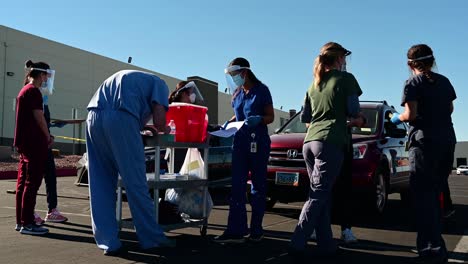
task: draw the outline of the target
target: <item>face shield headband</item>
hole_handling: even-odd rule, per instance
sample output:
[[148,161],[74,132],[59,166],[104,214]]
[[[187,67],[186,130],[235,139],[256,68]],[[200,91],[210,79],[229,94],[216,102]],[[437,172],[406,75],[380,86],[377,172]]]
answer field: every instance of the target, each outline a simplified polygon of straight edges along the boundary
[[409,62],[419,61],[431,58],[433,58],[433,55],[429,55],[421,57],[414,59],[408,59],[408,63]]
[[41,87],[41,91],[45,94],[49,94],[50,95],[52,94],[54,89],[53,85],[55,76],[55,70],[48,69],[34,68],[30,68],[31,71],[34,70],[45,72],[47,73],[47,81],[42,83]]
[[227,84],[230,92],[230,94],[235,94],[234,93],[238,88],[242,86],[245,80],[240,76],[240,72],[236,73],[237,72],[245,69],[250,70],[250,68],[237,65],[233,65],[228,67],[224,70],[226,77]]
[[176,91],[175,96],[177,96],[182,92],[184,92],[190,89],[191,89],[191,94],[193,94],[195,95],[195,99],[190,103],[198,104],[202,104],[204,101],[204,99],[198,88],[194,82],[192,80],[185,85]]

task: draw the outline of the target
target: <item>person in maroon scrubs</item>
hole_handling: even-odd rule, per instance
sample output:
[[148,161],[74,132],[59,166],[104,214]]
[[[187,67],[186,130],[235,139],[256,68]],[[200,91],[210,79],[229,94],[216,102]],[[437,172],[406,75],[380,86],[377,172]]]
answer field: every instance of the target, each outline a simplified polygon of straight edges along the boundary
[[48,229],[39,226],[34,223],[34,211],[36,200],[37,192],[41,184],[45,171],[48,147],[53,143],[53,139],[49,133],[46,121],[44,117],[42,95],[40,90],[41,86],[46,86],[50,80],[50,76],[53,72],[48,64],[41,62],[33,63],[30,59],[25,64],[27,71],[25,78],[24,86],[19,93],[16,99],[16,122],[14,140],[14,144],[19,154],[18,176],[16,190],[16,225],[15,230],[20,231],[21,234],[38,235],[43,235],[48,233]]

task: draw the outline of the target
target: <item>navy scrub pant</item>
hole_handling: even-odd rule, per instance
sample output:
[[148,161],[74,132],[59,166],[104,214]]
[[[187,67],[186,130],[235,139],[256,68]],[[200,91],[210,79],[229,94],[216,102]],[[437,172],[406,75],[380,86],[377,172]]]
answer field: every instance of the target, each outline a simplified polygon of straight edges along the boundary
[[57,185],[56,168],[53,153],[51,149],[48,149],[47,159],[46,164],[46,168],[44,178],[46,188],[47,200],[49,212],[57,207]]
[[143,249],[155,247],[167,242],[167,238],[156,221],[153,201],[150,196],[147,185],[145,165],[144,147],[140,133],[140,125],[138,119],[126,112],[111,110],[91,110],[88,115],[87,122],[87,148],[89,167],[88,171],[92,225],[93,233],[98,247],[105,250],[114,251],[121,247],[121,243],[119,239],[119,227],[116,218],[116,202],[117,198],[116,191],[119,174],[124,185],[133,221],[140,244]]
[[310,186],[309,197],[302,209],[297,226],[291,239],[291,247],[296,250],[303,251],[310,236],[316,229],[317,245],[325,252],[331,252],[336,249],[331,228],[330,216],[331,202],[331,192],[336,178],[340,172],[344,154],[342,150],[332,144],[320,141],[311,141],[304,144],[303,148],[303,152],[310,181]]
[[446,246],[441,234],[442,230],[440,201],[439,196],[447,176],[447,167],[452,166],[453,156],[453,150],[450,144],[434,142],[426,142],[423,144],[413,144],[409,151],[410,171],[410,187],[412,194],[415,209],[417,234],[417,249],[420,254],[429,249],[436,249],[440,247],[441,252],[446,253]]
[[270,150],[270,140],[268,135],[258,137],[254,140],[257,144],[257,153],[252,153],[250,147],[253,140],[250,135],[239,132],[235,135],[233,143],[232,164],[232,183],[228,221],[228,225],[225,233],[232,235],[247,235],[249,231],[247,224],[246,197],[247,177],[251,173],[251,201],[252,212],[250,226],[250,235],[256,235],[263,234],[262,222],[264,215],[266,203],[266,188],[267,166]]

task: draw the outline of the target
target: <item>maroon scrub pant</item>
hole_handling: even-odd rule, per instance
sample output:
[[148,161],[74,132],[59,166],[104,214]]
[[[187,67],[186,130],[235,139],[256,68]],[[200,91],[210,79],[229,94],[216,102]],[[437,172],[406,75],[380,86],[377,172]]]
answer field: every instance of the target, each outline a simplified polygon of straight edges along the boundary
[[46,148],[44,153],[40,152],[32,153],[33,154],[20,153],[16,191],[16,220],[17,224],[26,225],[34,223],[34,211],[37,193],[42,181],[44,175],[47,156]]

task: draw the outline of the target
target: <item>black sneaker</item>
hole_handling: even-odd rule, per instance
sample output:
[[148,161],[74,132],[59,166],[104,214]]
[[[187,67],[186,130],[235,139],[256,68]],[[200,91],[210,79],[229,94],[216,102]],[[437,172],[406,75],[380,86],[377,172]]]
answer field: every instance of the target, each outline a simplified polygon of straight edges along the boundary
[[230,243],[237,244],[244,243],[246,240],[244,236],[240,235],[236,235],[224,234],[225,233],[221,234],[223,235],[217,236],[213,239],[213,242],[218,243]]
[[22,226],[21,224],[16,224],[15,227],[15,231],[20,231]]
[[304,263],[305,257],[305,250],[300,250],[290,247],[289,246],[287,255],[291,263]]
[[28,224],[30,225],[23,226],[21,227],[20,232],[21,234],[38,235],[43,235],[48,233],[50,231],[46,228],[44,228],[35,224]]
[[248,238],[249,241],[256,243],[261,242],[263,240],[264,236],[263,234],[259,234],[257,235],[251,234]]
[[123,246],[115,250],[104,250],[103,254],[106,256],[117,256],[123,254],[127,252],[127,251]]

